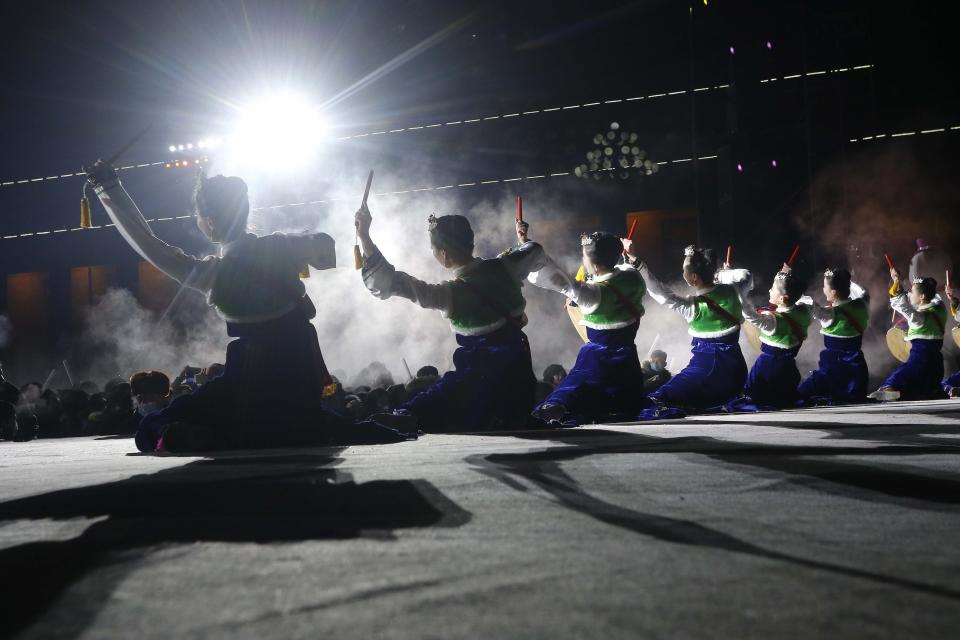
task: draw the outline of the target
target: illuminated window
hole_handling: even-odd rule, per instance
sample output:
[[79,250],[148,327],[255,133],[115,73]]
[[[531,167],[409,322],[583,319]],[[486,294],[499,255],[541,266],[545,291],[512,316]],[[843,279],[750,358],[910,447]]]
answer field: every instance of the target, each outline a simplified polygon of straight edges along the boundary
[[46,341],[48,332],[47,274],[38,272],[22,273],[7,275],[7,313],[12,329],[12,345],[18,348],[42,345]]
[[103,295],[114,282],[116,274],[115,266],[87,266],[72,268],[70,278],[71,316],[75,322],[80,320],[86,308],[95,302],[98,297]]
[[140,262],[138,269],[138,299],[142,306],[153,311],[160,312],[164,311],[174,299],[178,290],[178,286],[176,282],[147,262]]

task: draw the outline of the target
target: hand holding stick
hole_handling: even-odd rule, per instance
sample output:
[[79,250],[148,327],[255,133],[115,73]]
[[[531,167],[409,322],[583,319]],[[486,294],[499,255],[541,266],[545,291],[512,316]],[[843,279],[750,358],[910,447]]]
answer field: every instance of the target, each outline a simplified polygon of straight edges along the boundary
[[634,217],[627,235],[625,239],[623,239],[624,250],[623,251],[623,255],[628,258],[632,256],[632,240],[633,236],[639,217],[639,216]]
[[889,256],[885,252],[884,256],[889,268],[891,276],[891,279],[895,281],[899,280],[899,273],[896,269],[892,261]]
[[527,222],[517,219],[515,224],[515,228],[517,239],[519,244],[523,244],[528,241],[528,237],[529,225]]
[[116,171],[112,165],[127,151],[149,131],[152,125],[147,125],[145,128],[127,142],[116,152],[106,160],[100,159],[92,165],[81,167],[87,175],[87,179],[84,183],[81,201],[80,228],[92,228],[92,216],[89,201],[86,195],[86,190],[89,185],[97,186],[117,177]]
[[523,210],[522,197],[518,195],[517,198],[517,213],[515,221],[515,230],[518,242],[521,245],[528,241],[529,224],[523,220]]

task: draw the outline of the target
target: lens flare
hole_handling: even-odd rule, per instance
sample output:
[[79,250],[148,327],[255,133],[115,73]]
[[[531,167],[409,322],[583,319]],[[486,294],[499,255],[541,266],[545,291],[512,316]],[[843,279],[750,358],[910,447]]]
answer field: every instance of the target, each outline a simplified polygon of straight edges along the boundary
[[254,103],[243,110],[231,140],[231,152],[237,155],[235,159],[245,164],[263,165],[273,168],[294,169],[304,166],[318,150],[324,139],[327,129],[324,119],[317,108],[298,96],[288,94],[271,97]]

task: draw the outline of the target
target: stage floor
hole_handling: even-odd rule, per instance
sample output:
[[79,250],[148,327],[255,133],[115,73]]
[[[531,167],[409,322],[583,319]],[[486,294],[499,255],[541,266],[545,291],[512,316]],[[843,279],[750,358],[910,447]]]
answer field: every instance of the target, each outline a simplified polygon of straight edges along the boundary
[[428,435],[415,442],[384,446],[224,453],[211,458],[135,456],[131,439],[75,439],[0,444],[0,636],[136,638],[505,638],[955,638],[960,620],[960,401],[698,418],[669,423],[478,435]]

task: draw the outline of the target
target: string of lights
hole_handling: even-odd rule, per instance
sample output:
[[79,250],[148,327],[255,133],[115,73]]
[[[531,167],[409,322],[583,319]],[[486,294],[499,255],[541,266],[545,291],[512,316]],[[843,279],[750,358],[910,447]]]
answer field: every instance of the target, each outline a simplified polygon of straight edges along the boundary
[[[568,105],[478,117],[474,118],[429,124],[403,127],[378,131],[366,132],[333,138],[337,141],[347,140],[412,131],[416,131],[441,127],[446,127],[522,117],[599,106],[681,95],[688,94],[690,90],[677,90],[630,97],[585,102]],[[729,83],[696,88],[691,91],[695,92],[713,91],[730,88]]]
[[780,80],[792,80],[804,77],[811,77],[832,74],[836,74],[848,72],[865,70],[874,68],[874,64],[866,64],[857,66],[815,71],[788,75],[777,77],[772,77],[760,80],[761,84],[776,82]]
[[[519,182],[525,182],[542,179],[574,176],[574,171],[564,171],[537,175],[509,178],[501,178],[434,186],[371,193],[372,196],[382,196],[399,195],[462,188]],[[102,225],[93,225],[87,228],[77,227],[51,230],[27,232],[0,236],[0,240],[10,240],[41,236],[45,236],[70,232],[82,232],[108,228],[116,226],[110,223]],[[252,208],[252,212],[316,205],[329,204],[346,198],[329,198],[324,199],[269,205]],[[167,222],[195,218],[192,214],[178,216],[164,217],[148,219],[147,222]],[[691,162],[693,158],[683,158],[674,160],[657,162],[658,165],[681,164]],[[717,159],[717,155],[698,156],[697,160],[710,160]]]
[[[484,116],[466,119],[366,132],[333,138],[336,141],[341,141],[406,132],[500,120],[599,106],[641,101],[688,94],[691,90],[678,90],[630,97],[589,101],[563,106]],[[853,67],[814,71],[759,80],[764,84],[777,81],[871,69],[875,65],[867,64]],[[0,188],[84,176],[83,171],[22,179],[0,181]],[[209,137],[198,141],[169,145],[168,151],[203,150],[211,149],[222,143],[222,139],[217,137]],[[182,162],[181,166],[187,166],[194,159],[173,159],[117,167],[120,171],[160,166],[174,167],[176,162]],[[730,84],[719,84],[692,89],[694,93],[727,89]]]
[[904,131],[893,133],[876,134],[862,137],[849,139],[849,142],[855,143],[897,138],[917,135],[936,134],[956,131],[960,131],[960,125],[953,126],[927,129]]
[[[62,174],[34,178],[0,182],[0,187],[6,187],[24,184],[42,182],[75,177],[81,177],[87,175],[82,171]],[[136,164],[117,167],[118,171],[137,169],[165,165],[169,161],[158,161],[155,162]]]

